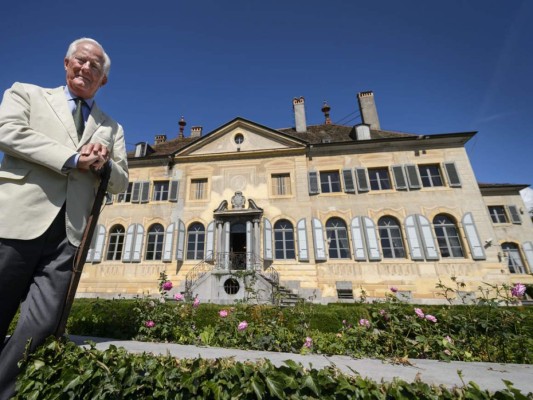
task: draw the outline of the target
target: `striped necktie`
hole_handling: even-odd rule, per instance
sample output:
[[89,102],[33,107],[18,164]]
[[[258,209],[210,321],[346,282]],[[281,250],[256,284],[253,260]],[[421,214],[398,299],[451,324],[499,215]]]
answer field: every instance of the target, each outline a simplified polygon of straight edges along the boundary
[[85,126],[85,124],[82,109],[84,104],[86,104],[84,100],[83,99],[78,97],[74,99],[76,103],[76,108],[73,115],[74,121],[78,135],[78,139],[81,140]]

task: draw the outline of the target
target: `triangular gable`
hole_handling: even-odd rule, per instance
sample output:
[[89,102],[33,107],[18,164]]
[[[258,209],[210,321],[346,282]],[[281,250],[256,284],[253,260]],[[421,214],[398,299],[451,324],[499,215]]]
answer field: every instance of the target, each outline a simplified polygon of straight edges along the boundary
[[233,120],[209,133],[191,144],[175,153],[175,156],[192,156],[212,154],[225,154],[239,152],[250,152],[301,149],[305,148],[305,142],[275,130],[245,119],[238,117]]

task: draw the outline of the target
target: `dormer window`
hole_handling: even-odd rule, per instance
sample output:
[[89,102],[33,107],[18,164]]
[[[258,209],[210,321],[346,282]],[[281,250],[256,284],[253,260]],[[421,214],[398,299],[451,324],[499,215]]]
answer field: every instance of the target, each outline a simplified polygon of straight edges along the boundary
[[238,133],[239,134],[236,134],[234,138],[234,142],[238,145],[241,145],[244,141],[244,136],[242,134]]

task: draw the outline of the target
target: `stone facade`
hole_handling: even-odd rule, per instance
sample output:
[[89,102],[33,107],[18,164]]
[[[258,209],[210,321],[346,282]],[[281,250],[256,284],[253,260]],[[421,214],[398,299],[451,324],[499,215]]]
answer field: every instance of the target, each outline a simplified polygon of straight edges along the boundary
[[[237,118],[204,136],[180,137],[166,142],[161,136],[153,147],[143,143],[130,157],[130,188],[128,192],[114,197],[103,210],[78,290],[78,297],[132,296],[157,292],[158,273],[165,271],[179,292],[189,290],[203,301],[226,303],[244,299],[245,279],[232,270],[260,271],[260,290],[264,290],[270,281],[265,273],[303,298],[318,302],[355,301],[364,293],[369,298],[383,298],[392,286],[417,303],[436,303],[444,301],[435,285],[440,281],[450,285],[452,276],[467,284],[463,290],[466,296],[484,282],[492,284],[533,283],[533,226],[518,192],[528,185],[478,185],[464,146],[475,132],[429,135],[402,134],[365,125],[347,127],[328,124],[307,127],[303,118],[303,128],[275,130],[242,118]],[[367,129],[368,135],[358,135],[358,129]],[[229,281],[235,275],[239,289]]]

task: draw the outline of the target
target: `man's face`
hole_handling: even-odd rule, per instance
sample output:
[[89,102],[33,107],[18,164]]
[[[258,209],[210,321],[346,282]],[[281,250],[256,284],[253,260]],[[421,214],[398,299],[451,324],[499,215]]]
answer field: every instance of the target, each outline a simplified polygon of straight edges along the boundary
[[77,96],[85,99],[94,97],[99,88],[107,83],[107,77],[104,73],[103,69],[104,61],[103,51],[98,47],[89,42],[83,42],[78,44],[76,51],[72,54],[70,58],[65,58],[64,62],[66,73],[66,78],[67,84],[71,92]]

